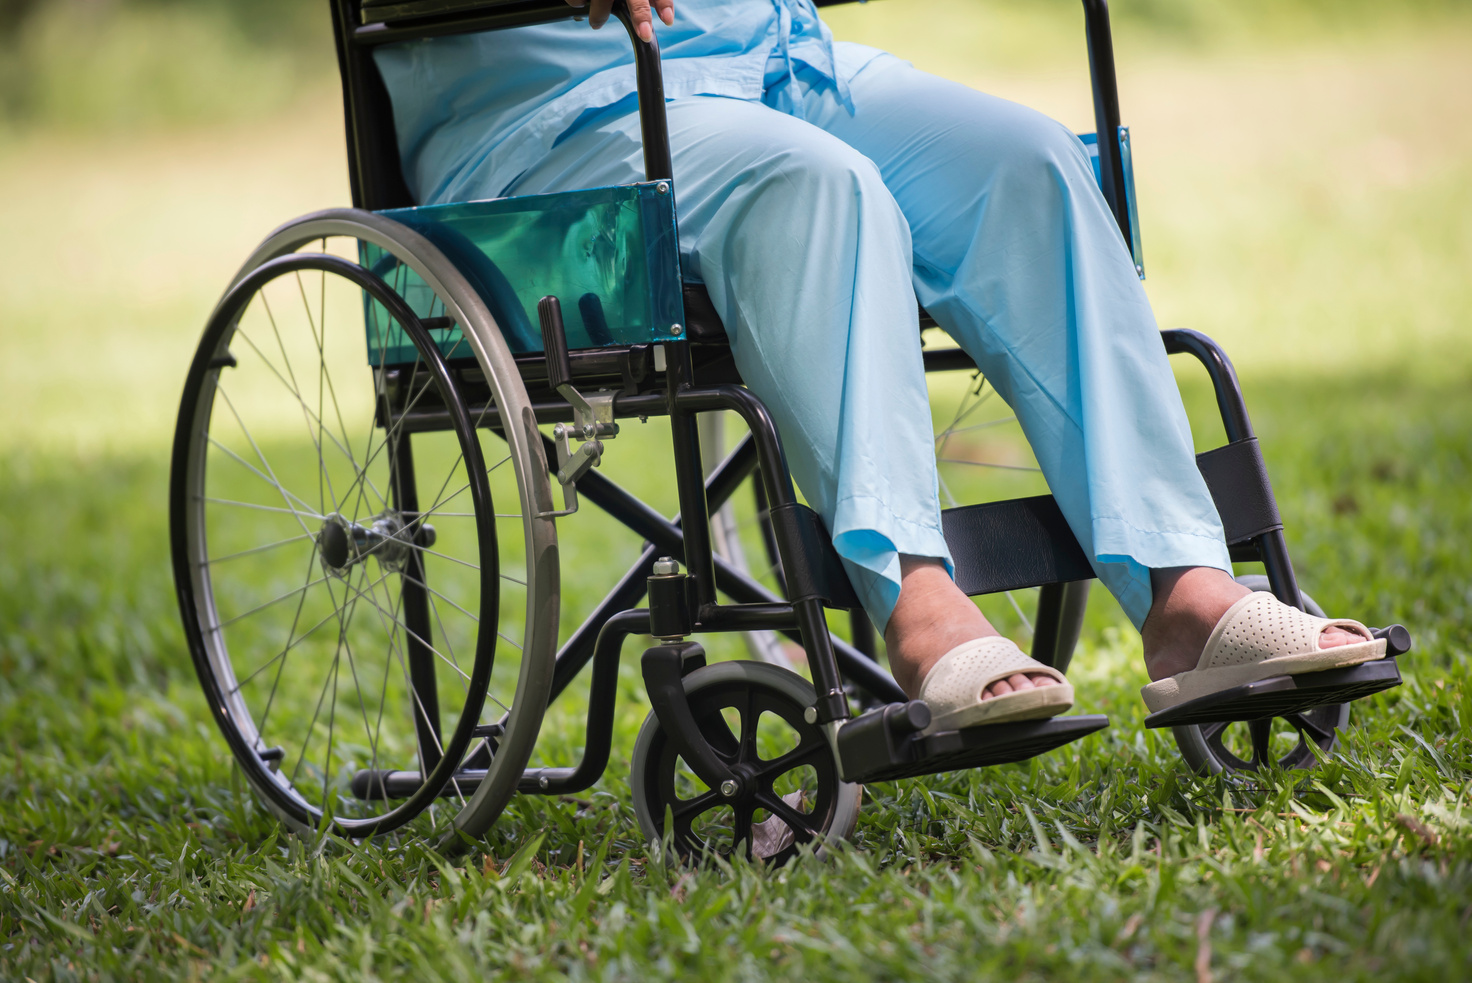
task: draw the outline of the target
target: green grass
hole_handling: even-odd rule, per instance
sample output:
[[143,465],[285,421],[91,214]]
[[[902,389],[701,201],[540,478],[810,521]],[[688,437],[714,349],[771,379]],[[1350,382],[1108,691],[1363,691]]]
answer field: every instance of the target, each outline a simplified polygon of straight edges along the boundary
[[[1084,710],[1110,713],[1111,730],[1027,764],[870,787],[853,850],[772,873],[753,867],[666,871],[640,842],[626,790],[627,756],[644,709],[633,669],[627,669],[613,762],[603,782],[581,799],[519,799],[476,854],[447,862],[408,835],[358,846],[287,839],[244,790],[212,725],[181,645],[166,564],[163,461],[155,455],[94,458],[12,454],[0,486],[0,722],[0,880],[0,976],[37,979],[199,975],[462,978],[469,975],[732,979],[863,974],[895,979],[968,978],[1004,972],[1016,978],[1198,978],[1204,964],[1220,979],[1454,978],[1468,970],[1463,934],[1472,902],[1469,577],[1472,372],[1435,387],[1371,376],[1248,386],[1305,582],[1327,608],[1411,624],[1418,639],[1401,688],[1360,704],[1340,756],[1314,773],[1270,774],[1248,784],[1197,779],[1185,771],[1168,736],[1141,729],[1139,645],[1111,604],[1098,598],[1075,670]],[[1209,409],[1210,392],[1189,382],[1192,409]]]
[[[869,787],[853,849],[774,872],[751,867],[666,870],[640,841],[626,787],[630,746],[646,709],[636,668],[625,666],[613,758],[604,782],[577,799],[518,798],[479,851],[448,861],[408,834],[362,845],[288,838],[247,793],[212,722],[184,650],[167,562],[166,447],[185,366],[216,293],[256,241],[288,216],[346,201],[337,97],[310,92],[287,113],[142,136],[37,130],[0,144],[0,184],[26,192],[0,197],[0,252],[0,381],[7,400],[0,473],[0,978],[696,978],[1458,979],[1472,974],[1465,937],[1472,920],[1472,616],[1472,358],[1466,311],[1472,308],[1472,130],[1472,41],[1454,3],[1429,26],[1371,17],[1345,33],[1326,25],[1343,7],[1304,3],[1279,16],[1265,49],[1241,39],[1258,5],[1179,7],[1118,1],[1124,97],[1137,142],[1151,295],[1163,325],[1196,327],[1222,339],[1241,368],[1305,587],[1330,611],[1413,628],[1403,687],[1359,704],[1338,758],[1316,770],[1230,784],[1189,775],[1168,736],[1142,729],[1140,645],[1113,603],[1096,590],[1073,675],[1084,712],[1110,713],[1112,729],[1027,764]],[[1090,129],[1072,2],[944,7],[946,32],[896,2],[843,12],[842,30]],[[639,545],[580,516],[564,525],[570,608],[594,602],[610,552]],[[660,430],[627,427],[606,464],[672,504],[658,472],[643,466]],[[559,764],[578,752],[579,692],[551,713],[539,753]],[[1181,368],[1185,396],[1204,446],[1216,442],[1211,394],[1196,370]],[[1068,58],[1038,54],[1067,41]]]

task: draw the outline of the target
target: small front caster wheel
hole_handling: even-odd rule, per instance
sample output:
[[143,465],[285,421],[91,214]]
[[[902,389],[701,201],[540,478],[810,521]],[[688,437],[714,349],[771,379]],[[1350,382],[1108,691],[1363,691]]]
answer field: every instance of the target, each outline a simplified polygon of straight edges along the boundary
[[821,853],[826,842],[850,837],[857,822],[862,786],[841,781],[837,762],[821,728],[804,721],[804,711],[817,700],[812,685],[796,674],[769,664],[743,661],[718,663],[695,670],[683,680],[689,703],[706,739],[732,770],[743,776],[741,791],[729,797],[701,782],[676,751],[653,713],[646,719],[634,747],[631,782],[635,811],[644,837],[653,844],[664,842],[667,810],[674,823],[670,843],[679,859],[688,860],[714,855],[728,858],[739,855],[776,864],[788,862],[805,843]]
[[[1305,712],[1244,722],[1188,725],[1171,728],[1184,759],[1192,769],[1202,774],[1255,772],[1272,764],[1286,770],[1314,768],[1320,759],[1334,754],[1339,732],[1347,728],[1350,716],[1350,704],[1321,705]],[[1260,575],[1243,575],[1235,579],[1251,590],[1271,590],[1267,577]],[[1301,593],[1308,614],[1325,617],[1323,610],[1311,596]]]

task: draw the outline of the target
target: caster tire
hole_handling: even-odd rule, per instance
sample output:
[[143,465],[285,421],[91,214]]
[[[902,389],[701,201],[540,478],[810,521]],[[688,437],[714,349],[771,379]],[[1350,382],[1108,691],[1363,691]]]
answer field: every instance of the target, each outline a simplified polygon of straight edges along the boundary
[[636,815],[644,837],[657,849],[666,838],[666,809],[674,819],[669,841],[674,855],[684,862],[715,854],[727,859],[737,855],[774,864],[787,863],[807,843],[821,856],[827,843],[850,837],[856,825],[863,787],[841,781],[836,760],[820,727],[805,722],[804,711],[816,703],[813,685],[794,673],[762,662],[721,662],[695,670],[683,680],[691,707],[708,740],[727,763],[749,767],[756,776],[752,791],[728,801],[695,777],[668,740],[655,714],[648,715],[634,747],[631,784]]
[[[1348,727],[1351,706],[1347,703],[1321,706],[1305,712],[1261,720],[1230,723],[1197,724],[1173,727],[1172,732],[1183,757],[1192,769],[1202,774],[1215,774],[1256,771],[1269,764],[1286,770],[1314,768],[1321,757],[1332,755],[1338,741],[1338,732]],[[1262,575],[1242,575],[1235,580],[1252,590],[1270,591],[1269,579]],[[1301,593],[1305,610],[1315,616],[1326,617],[1322,609],[1307,593]]]

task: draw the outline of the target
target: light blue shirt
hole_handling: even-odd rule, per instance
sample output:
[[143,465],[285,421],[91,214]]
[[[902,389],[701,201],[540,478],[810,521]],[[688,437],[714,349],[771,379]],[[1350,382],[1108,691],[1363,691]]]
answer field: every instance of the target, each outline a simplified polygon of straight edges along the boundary
[[[422,204],[467,200],[471,185],[484,189],[485,174],[493,174],[504,188],[586,118],[631,98],[636,91],[632,46],[621,24],[612,21],[596,33],[584,21],[566,21],[488,33],[442,37],[382,47],[374,55],[392,99],[404,176],[416,201]],[[702,94],[760,101],[773,76],[792,76],[796,64],[806,65],[833,83],[844,106],[853,109],[844,79],[880,51],[844,44],[842,72],[836,65],[831,33],[819,18],[811,0],[678,0],[674,25],[656,23],[667,100]],[[780,107],[800,118],[801,105]]]

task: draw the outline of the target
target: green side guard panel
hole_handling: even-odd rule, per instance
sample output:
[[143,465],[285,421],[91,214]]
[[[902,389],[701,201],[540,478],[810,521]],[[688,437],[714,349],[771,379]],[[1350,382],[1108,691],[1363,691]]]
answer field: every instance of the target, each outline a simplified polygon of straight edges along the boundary
[[[543,348],[536,312],[539,299],[551,294],[561,301],[569,349],[675,341],[683,335],[683,301],[672,185],[664,181],[572,192],[387,210],[380,213],[412,228],[433,242],[474,286],[489,307],[513,353],[535,353]],[[362,244],[360,261],[394,288],[429,326],[447,359],[471,356],[457,325],[435,320],[444,314],[424,282],[377,246]],[[403,364],[415,360],[408,336],[366,298],[369,358],[372,365]]]

